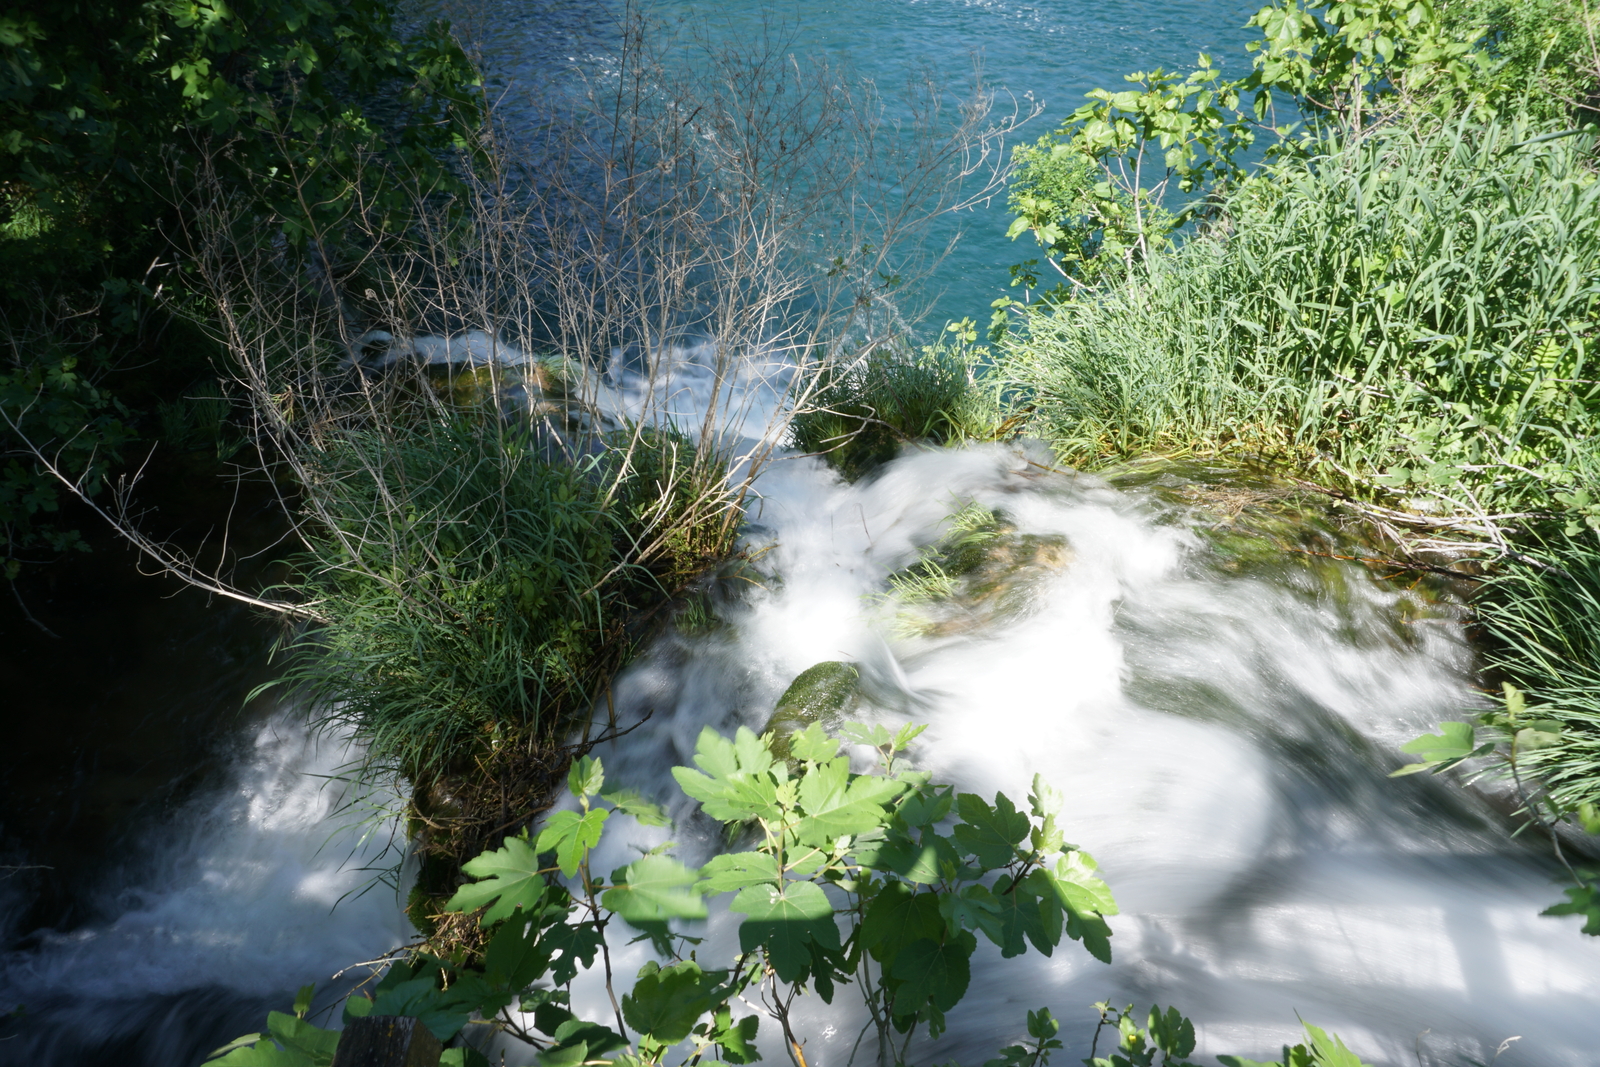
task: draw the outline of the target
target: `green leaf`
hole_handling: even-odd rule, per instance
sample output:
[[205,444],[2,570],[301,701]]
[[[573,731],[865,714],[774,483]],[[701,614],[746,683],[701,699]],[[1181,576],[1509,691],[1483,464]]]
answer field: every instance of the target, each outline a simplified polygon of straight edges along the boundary
[[1318,1067],[1367,1067],[1356,1054],[1349,1050],[1337,1036],[1331,1036],[1319,1028],[1307,1023],[1302,1023],[1309,1038],[1310,1063]]
[[953,830],[954,840],[987,869],[999,868],[1011,862],[1016,857],[1016,846],[1027,838],[1031,824],[1027,815],[1017,811],[1007,796],[998,793],[992,807],[979,796],[972,794],[958,794],[955,803],[961,821]]
[[832,906],[823,890],[813,882],[789,882],[780,888],[768,885],[751,886],[738,892],[729,909],[750,917],[740,925],[741,951],[748,952],[764,946],[770,963],[784,982],[796,981],[810,963],[809,943],[814,940],[825,948],[838,948],[840,943]]
[[1183,1016],[1174,1008],[1169,1007],[1164,1014],[1153,1004],[1146,1027],[1152,1040],[1169,1058],[1187,1056],[1193,1053],[1197,1041],[1192,1022]]
[[859,932],[861,945],[879,962],[892,961],[904,946],[916,940],[940,938],[944,931],[938,895],[932,892],[916,892],[905,884],[897,881],[891,881],[884,884],[866,910]]
[[1036,817],[1043,819],[1060,813],[1064,798],[1060,792],[1043,779],[1041,774],[1036,773],[1032,782],[1032,787],[1028,797],[1032,814]]
[[217,1051],[221,1056],[206,1061],[209,1067],[317,1067],[310,1058],[301,1052],[281,1048],[264,1038],[252,1045],[240,1045],[249,1038],[242,1038]]
[[652,960],[642,968],[631,992],[623,997],[623,1016],[628,1025],[638,1032],[668,1046],[685,1039],[701,1016],[719,1004],[726,991],[720,988],[727,972],[705,972],[695,962],[687,961],[663,968]]
[[771,752],[748,728],[740,727],[732,743],[706,726],[698,739],[694,761],[701,771],[683,767],[673,767],[673,775],[686,794],[700,801],[707,815],[722,822],[740,822],[755,818],[774,819],[778,816],[776,784],[769,772],[774,764]]
[[593,848],[599,842],[609,811],[596,808],[583,813],[567,810],[556,812],[548,818],[537,839],[535,851],[541,854],[552,850],[556,852],[558,865],[564,875],[569,878],[575,875],[588,850]]
[[950,1011],[965,995],[971,979],[970,958],[976,947],[976,938],[969,932],[963,931],[943,943],[930,939],[920,939],[905,946],[889,968],[891,975],[903,983],[894,994],[894,1015],[902,1017],[918,1010],[925,1001],[941,1011]]
[[790,755],[796,759],[809,762],[819,763],[833,759],[839,753],[840,741],[828,735],[821,722],[813,722],[805,730],[791,734],[788,739]]
[[601,760],[585,755],[574,761],[569,768],[568,787],[572,794],[580,798],[600,794],[604,783],[604,777]]
[[546,884],[534,849],[523,836],[506,838],[502,848],[481,854],[463,865],[463,872],[482,880],[459,888],[446,904],[444,910],[463,912],[491,905],[479,922],[487,926],[509,917],[520,907],[532,908],[543,896]]
[[722,1051],[722,1059],[727,1062],[740,1065],[752,1064],[761,1058],[756,1043],[760,1017],[753,1015],[745,1016],[734,1023],[731,1018],[731,1012],[726,1008],[717,1011],[709,1037]]
[[1051,876],[1051,883],[1061,903],[1069,910],[1084,914],[1116,915],[1118,909],[1108,885],[1098,875],[1096,862],[1088,853],[1081,850],[1074,850],[1065,854],[1059,859]]
[[438,988],[436,970],[391,985],[380,982],[370,1015],[400,1015],[418,1018],[442,1043],[451,1040],[468,1022],[473,1012],[479,1010],[487,995],[495,991],[485,985],[475,985],[464,980],[459,982],[448,991]]
[[742,852],[716,856],[700,870],[700,888],[702,892],[721,893],[763,884],[779,885],[781,878],[776,859],[767,853],[755,852]]
[[569,1045],[542,1050],[538,1055],[537,1060],[539,1067],[577,1067],[589,1058],[587,1044],[581,1040]]
[[937,823],[948,815],[954,805],[954,795],[947,789],[942,789],[936,792],[919,792],[905,798],[897,808],[897,813],[908,827],[923,828]]
[[892,832],[876,838],[867,837],[857,843],[851,852],[860,864],[870,870],[891,872],[913,882],[930,885],[939,882],[943,876],[942,867],[959,867],[959,856],[952,841],[930,831],[924,831],[920,845],[903,834]]
[[693,919],[704,918],[708,911],[696,887],[697,875],[676,859],[663,855],[647,855],[614,872],[611,877],[616,884],[602,895],[602,904],[630,924],[638,926],[665,921],[672,918]]
[[493,980],[514,989],[525,988],[544,975],[550,961],[550,946],[541,942],[541,931],[537,923],[524,921],[519,916],[506,923],[494,934],[484,952],[484,969]]
[[1586,884],[1568,888],[1563,891],[1568,900],[1545,909],[1541,914],[1545,916],[1557,916],[1576,915],[1586,917],[1582,933],[1593,936],[1600,936],[1600,893],[1594,886]]
[[559,1025],[553,1034],[557,1046],[565,1047],[582,1042],[590,1055],[599,1056],[610,1050],[628,1045],[627,1039],[601,1024],[577,1018],[571,1018]]
[[617,810],[634,818],[642,825],[663,827],[671,825],[671,819],[661,807],[645,799],[636,791],[629,789],[619,789],[599,794],[602,798],[613,805]]
[[882,825],[891,815],[885,806],[905,791],[906,785],[893,779],[870,775],[850,776],[848,769],[848,759],[838,758],[816,766],[800,780],[798,798],[804,815],[796,829],[796,836],[802,844],[825,848],[842,836],[860,834]]
[[967,885],[958,892],[947,892],[939,894],[940,911],[949,930],[966,929],[981,931],[993,941],[999,944],[1004,936],[1001,906],[990,889],[982,885]]
[[285,1048],[304,1054],[313,1064],[323,1067],[331,1063],[339,1037],[339,1032],[317,1027],[297,1016],[273,1011],[268,1014],[268,1029],[274,1039]]
[[1474,755],[1475,736],[1473,726],[1463,722],[1443,722],[1441,726],[1441,732],[1436,735],[1425,735],[1401,746],[1401,751],[1422,756],[1421,762],[1405,766],[1391,773],[1389,777],[1398,777],[1453,764]]

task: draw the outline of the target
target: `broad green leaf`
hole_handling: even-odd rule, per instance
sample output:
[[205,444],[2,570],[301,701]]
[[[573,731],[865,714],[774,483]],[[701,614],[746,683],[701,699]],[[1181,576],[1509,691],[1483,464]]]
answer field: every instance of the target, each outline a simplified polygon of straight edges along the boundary
[[268,1014],[268,1029],[272,1036],[280,1045],[305,1055],[314,1064],[323,1067],[331,1063],[339,1037],[339,1032],[318,1027],[297,1016],[273,1011]]
[[1565,889],[1564,893],[1569,899],[1545,909],[1541,914],[1547,916],[1557,916],[1574,915],[1583,916],[1586,920],[1581,932],[1590,936],[1600,935],[1600,893],[1593,885],[1581,885]]
[[573,878],[586,855],[600,840],[609,811],[596,808],[583,813],[569,810],[554,812],[547,820],[537,839],[535,851],[541,854],[552,850],[556,852],[558,865],[564,876]]
[[490,1062],[483,1054],[476,1049],[469,1047],[461,1047],[444,1050],[440,1058],[439,1067],[491,1067]]
[[551,946],[541,943],[541,930],[536,923],[523,921],[520,915],[504,924],[491,939],[484,952],[484,970],[495,980],[511,988],[520,989],[530,985],[544,974],[550,962]]
[[1358,1056],[1348,1049],[1336,1035],[1331,1036],[1319,1028],[1307,1023],[1302,1023],[1309,1038],[1308,1046],[1311,1053],[1311,1063],[1318,1067],[1368,1067]]
[[623,1014],[628,1026],[662,1044],[671,1045],[685,1039],[701,1016],[718,1005],[725,991],[720,987],[726,976],[726,972],[705,972],[695,962],[687,961],[663,968],[652,960],[642,968],[631,992],[623,997]]
[[781,879],[776,859],[767,853],[755,852],[742,852],[716,856],[700,870],[700,888],[702,892],[717,893],[732,891],[760,884],[778,885]]
[[370,1012],[376,1016],[410,1016],[421,1021],[440,1041],[448,1041],[461,1031],[478,1006],[448,990],[438,989],[433,975],[417,977],[378,992]]
[[937,939],[944,933],[944,923],[941,917],[938,895],[932,892],[917,893],[902,882],[886,882],[866,910],[860,929],[860,944],[879,962],[891,961],[906,944],[922,939]]
[[1118,909],[1108,885],[1098,876],[1096,863],[1089,854],[1080,850],[1074,850],[1063,855],[1058,861],[1052,874],[1051,882],[1062,904],[1069,909],[1084,914],[1116,915]]
[[773,819],[778,816],[776,783],[769,772],[773,764],[772,755],[763,742],[747,728],[741,726],[732,743],[706,726],[700,735],[694,760],[700,771],[682,767],[673,767],[674,778],[688,795],[700,801],[707,815],[722,822],[740,822],[755,818]]
[[833,759],[839,752],[840,744],[838,740],[829,736],[821,722],[813,722],[805,730],[791,734],[788,739],[789,751],[793,758],[803,761],[819,763]]
[[1514,743],[1519,753],[1547,747],[1557,744],[1561,741],[1562,724],[1553,720],[1541,719],[1534,720],[1527,726],[1517,731],[1514,736]]
[[788,882],[781,888],[767,885],[753,886],[739,891],[729,909],[750,917],[740,925],[741,950],[747,952],[764,945],[769,960],[781,979],[790,982],[797,980],[810,962],[808,943],[814,940],[823,947],[837,949],[840,944],[832,906],[821,888],[812,882]]
[[761,1058],[756,1044],[759,1022],[759,1016],[748,1015],[733,1023],[729,1009],[723,1008],[716,1013],[710,1036],[711,1040],[722,1050],[722,1059],[727,1062],[740,1065],[752,1064]]
[[903,1016],[919,1009],[925,1001],[941,1011],[950,1011],[965,995],[971,979],[970,958],[976,947],[976,939],[969,931],[963,931],[941,944],[931,939],[917,940],[904,947],[889,968],[891,974],[903,983],[894,994],[894,1015]]
[[800,780],[798,798],[804,815],[796,829],[797,838],[803,844],[825,848],[839,837],[860,834],[882,825],[890,815],[885,806],[905,790],[905,785],[893,779],[869,775],[851,776],[848,770],[848,759],[838,758],[817,766]]
[[858,842],[852,853],[861,865],[871,870],[892,872],[910,881],[925,884],[934,884],[941,880],[944,866],[959,866],[959,856],[952,841],[930,831],[924,831],[920,844],[897,832]]
[[237,1041],[218,1051],[223,1053],[220,1057],[206,1061],[208,1067],[318,1067],[309,1057],[298,1051],[281,1048],[264,1038],[254,1044],[240,1045]]
[[1445,763],[1459,761],[1473,754],[1475,739],[1473,726],[1463,722],[1443,722],[1439,734],[1422,736],[1402,746],[1401,751],[1421,756],[1421,762],[1402,767],[1389,776],[1396,777],[1431,769]]
[[572,980],[581,969],[592,966],[601,944],[602,936],[593,922],[566,923],[562,921],[543,931],[543,942],[552,954],[549,975],[552,982],[558,985],[564,985]]
[[557,1045],[563,1047],[582,1042],[592,1056],[599,1056],[610,1050],[628,1045],[627,1039],[601,1024],[577,1018],[571,1018],[559,1025],[552,1035]]
[[560,1046],[540,1051],[537,1057],[538,1067],[578,1067],[589,1059],[587,1044],[581,1040],[569,1045]]
[[1041,774],[1035,773],[1029,797],[1030,809],[1035,817],[1043,819],[1060,813],[1064,798],[1060,792],[1043,779]]
[[1065,921],[1064,925],[1067,935],[1075,940],[1079,940],[1093,957],[1108,965],[1113,957],[1110,944],[1111,930],[1103,918],[1094,914],[1085,915],[1068,909],[1064,915]]
[[1147,1024],[1147,1030],[1153,1042],[1170,1058],[1187,1056],[1193,1053],[1196,1041],[1193,1023],[1171,1006],[1163,1014],[1157,1006],[1152,1005]]
[[1015,858],[1016,846],[1027,838],[1031,823],[1027,815],[1017,811],[1011,801],[1003,794],[996,794],[995,806],[991,806],[975,794],[958,794],[956,801],[957,812],[961,820],[952,831],[955,841],[987,869],[1003,867]]
[[570,767],[568,777],[568,787],[573,796],[584,797],[600,794],[603,787],[604,777],[601,760],[585,755],[574,761]]
[[661,807],[645,799],[636,791],[629,789],[619,789],[606,792],[600,794],[602,798],[612,804],[617,810],[634,818],[642,825],[663,827],[671,825],[671,819]]
[[940,912],[949,930],[966,929],[982,932],[998,944],[1004,936],[1000,904],[990,889],[982,885],[967,885],[958,892],[939,893]]
[[937,823],[949,814],[954,804],[954,795],[947,789],[942,789],[935,793],[919,792],[907,797],[897,808],[897,812],[907,825],[913,828],[923,828]]
[[500,849],[483,853],[463,865],[463,871],[481,881],[460,887],[445,905],[445,911],[469,911],[492,904],[479,921],[485,926],[507,918],[519,907],[532,908],[542,897],[546,886],[534,848],[523,837],[509,837]]
[[698,919],[707,916],[706,906],[695,887],[696,874],[674,858],[663,855],[647,855],[614,872],[612,876],[615,885],[602,895],[602,904],[630,924],[658,923],[673,918]]

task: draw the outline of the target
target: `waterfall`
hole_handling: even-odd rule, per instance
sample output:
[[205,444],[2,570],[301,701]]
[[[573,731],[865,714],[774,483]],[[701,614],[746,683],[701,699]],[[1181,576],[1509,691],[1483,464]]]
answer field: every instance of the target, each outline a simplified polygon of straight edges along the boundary
[[327,983],[334,971],[381,954],[414,936],[391,887],[373,880],[404,854],[392,836],[398,797],[352,795],[338,778],[351,755],[346,738],[313,736],[299,713],[288,712],[262,724],[237,758],[228,788],[192,800],[124,849],[142,861],[109,884],[98,909],[102,917],[66,932],[40,931],[0,958],[0,1006],[23,1014],[0,1052],[0,1061],[13,1063],[171,1067],[194,1062],[239,1034],[262,1029],[267,1010],[283,1010],[305,982]]
[[[1170,473],[1144,489],[1120,490],[1095,477],[1053,470],[1044,451],[998,445],[907,454],[872,480],[848,486],[813,459],[782,461],[761,478],[750,543],[766,581],[721,604],[721,627],[663,639],[615,685],[619,722],[644,724],[602,752],[610,778],[653,793],[679,817],[671,834],[688,862],[703,861],[718,839],[670,780],[669,767],[689,761],[701,726],[762,728],[783,688],[819,660],[853,660],[864,674],[862,718],[930,724],[913,754],[922,767],[965,791],[1022,797],[1037,772],[1066,793],[1066,835],[1095,855],[1120,904],[1109,967],[1074,947],[1005,961],[987,944],[975,960],[971,990],[929,1059],[980,1062],[1022,1033],[1027,1009],[1048,1006],[1065,1022],[1069,1049],[1087,1050],[1095,1002],[1175,1005],[1198,1022],[1201,1052],[1271,1057],[1299,1036],[1298,1016],[1334,1031],[1374,1063],[1487,1061],[1514,1036],[1500,1063],[1581,1064],[1600,1046],[1600,1021],[1587,1009],[1600,946],[1577,932],[1578,920],[1538,917],[1559,895],[1552,860],[1534,844],[1516,841],[1486,798],[1426,776],[1391,781],[1399,744],[1476,705],[1462,622],[1451,600],[1381,580],[1359,564],[1274,548],[1255,557],[1202,507],[1205,485]],[[960,604],[937,633],[908,633],[883,595],[887,577],[936,540],[953,512],[973,503],[1003,514],[1019,535],[1066,546],[1016,574],[1025,591],[1001,611]],[[806,1004],[809,1064],[843,1067],[864,1019],[841,993],[833,1006]],[[595,865],[606,871],[666,839],[668,832],[616,826]],[[711,918],[698,958],[712,966],[735,954],[734,924],[725,914]],[[648,950],[633,945],[617,966],[625,984]],[[580,1000],[602,1021],[602,994],[592,978]]]

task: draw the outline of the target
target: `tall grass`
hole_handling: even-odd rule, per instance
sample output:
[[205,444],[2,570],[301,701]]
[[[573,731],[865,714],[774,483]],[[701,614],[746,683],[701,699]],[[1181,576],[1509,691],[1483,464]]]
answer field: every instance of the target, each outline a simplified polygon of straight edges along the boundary
[[914,350],[907,346],[881,346],[851,364],[829,366],[809,403],[793,417],[789,427],[791,444],[801,452],[819,454],[848,478],[855,479],[894,457],[906,442],[948,444],[962,440],[993,438],[1002,422],[997,395],[981,380],[988,351],[964,343],[940,343]]
[[1539,778],[1555,803],[1567,811],[1583,804],[1600,804],[1600,547],[1588,532],[1575,538],[1560,538],[1539,546],[1539,555],[1555,564],[1519,557],[1487,582],[1475,605],[1487,637],[1485,670],[1527,691],[1527,718],[1553,721],[1561,728],[1544,736],[1555,740],[1536,746],[1520,746],[1518,762],[1523,772]]
[[1037,412],[1030,426],[1072,460],[1090,463],[1144,452],[1239,451],[1276,456],[1348,485],[1381,486],[1450,508],[1537,509],[1577,489],[1600,404],[1595,368],[1600,282],[1600,194],[1584,139],[1525,124],[1424,123],[1391,127],[1262,169],[1229,199],[1224,224],[1162,258],[1127,284],[1029,314],[1026,331],[1007,343],[1001,365],[1009,384],[1031,396]]

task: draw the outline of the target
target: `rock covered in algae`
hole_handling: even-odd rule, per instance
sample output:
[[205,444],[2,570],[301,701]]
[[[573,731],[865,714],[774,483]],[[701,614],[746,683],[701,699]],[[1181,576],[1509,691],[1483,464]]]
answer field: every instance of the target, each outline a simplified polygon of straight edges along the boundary
[[789,736],[819,722],[827,729],[836,730],[859,701],[860,672],[853,664],[843,661],[823,661],[802,672],[783,693],[763,731],[775,735],[770,749],[780,758],[789,758]]

